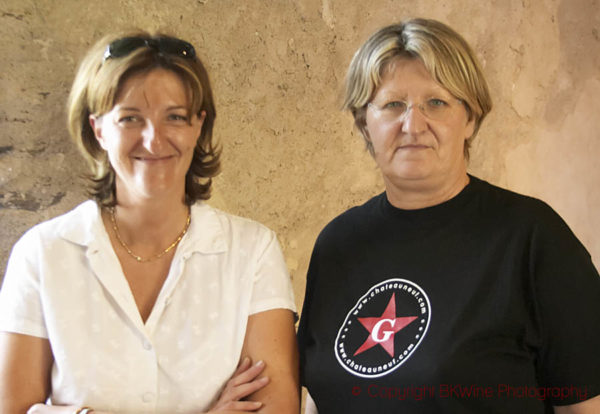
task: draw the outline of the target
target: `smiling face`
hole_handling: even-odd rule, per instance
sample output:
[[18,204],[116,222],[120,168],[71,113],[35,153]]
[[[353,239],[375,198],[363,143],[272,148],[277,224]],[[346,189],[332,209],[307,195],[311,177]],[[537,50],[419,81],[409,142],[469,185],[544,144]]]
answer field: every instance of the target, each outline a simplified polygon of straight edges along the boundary
[[90,116],[90,123],[100,145],[107,152],[110,163],[115,171],[117,199],[119,203],[128,203],[155,197],[170,197],[183,202],[185,194],[185,177],[191,163],[196,142],[200,134],[204,117],[199,117],[195,114],[189,119],[189,97],[180,78],[171,71],[163,69],[155,69],[149,72],[131,76],[125,81],[121,87],[112,110],[100,116]]
[[[474,133],[474,121],[469,119],[464,105],[433,79],[420,59],[398,58],[390,64],[382,77],[382,82],[366,112],[366,132],[373,146],[373,156],[382,173],[390,202],[394,198],[394,194],[407,190],[456,194],[468,181],[464,151],[464,141]],[[398,108],[400,101],[413,105],[403,117],[390,118],[385,108]],[[447,105],[443,116],[434,115],[435,120],[427,117],[424,113],[429,107],[431,115],[440,110],[440,105]],[[457,191],[450,190],[450,186],[461,186]]]

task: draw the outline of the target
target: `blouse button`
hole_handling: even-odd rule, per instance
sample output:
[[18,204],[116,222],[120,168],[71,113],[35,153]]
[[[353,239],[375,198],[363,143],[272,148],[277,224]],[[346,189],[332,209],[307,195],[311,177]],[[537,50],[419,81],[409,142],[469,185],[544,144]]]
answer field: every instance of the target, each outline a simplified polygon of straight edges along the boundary
[[152,348],[152,346],[150,342],[146,340],[144,340],[143,344],[143,348],[146,350],[151,350]]

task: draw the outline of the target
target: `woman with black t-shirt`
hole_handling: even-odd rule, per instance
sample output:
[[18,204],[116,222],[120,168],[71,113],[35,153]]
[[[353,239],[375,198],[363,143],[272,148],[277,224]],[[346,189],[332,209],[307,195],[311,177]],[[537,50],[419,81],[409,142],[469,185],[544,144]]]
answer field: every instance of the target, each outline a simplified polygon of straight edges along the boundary
[[467,174],[466,162],[470,144],[492,106],[486,82],[473,51],[459,34],[438,21],[416,19],[379,29],[356,53],[348,71],[344,106],[351,114],[384,178],[385,192],[335,218],[318,236],[309,267],[305,300],[298,334],[301,357],[301,382],[308,390],[307,413],[552,413],[600,413],[600,279],[589,254],[560,217],[542,201],[503,190]]

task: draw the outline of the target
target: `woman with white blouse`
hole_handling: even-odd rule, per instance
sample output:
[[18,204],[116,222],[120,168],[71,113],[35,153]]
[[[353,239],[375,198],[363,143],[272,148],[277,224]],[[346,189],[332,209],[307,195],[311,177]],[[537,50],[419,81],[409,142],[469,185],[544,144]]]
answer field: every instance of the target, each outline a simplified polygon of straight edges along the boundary
[[295,307],[288,274],[275,234],[256,222],[222,212],[203,203],[210,195],[211,179],[219,171],[219,152],[211,138],[216,115],[208,75],[192,45],[177,38],[141,32],[104,38],[90,50],[79,68],[69,99],[69,130],[91,168],[89,191],[92,199],[64,215],[38,225],[27,232],[13,249],[0,295],[0,413],[179,412],[241,412],[290,413],[299,411],[297,356],[293,323]]

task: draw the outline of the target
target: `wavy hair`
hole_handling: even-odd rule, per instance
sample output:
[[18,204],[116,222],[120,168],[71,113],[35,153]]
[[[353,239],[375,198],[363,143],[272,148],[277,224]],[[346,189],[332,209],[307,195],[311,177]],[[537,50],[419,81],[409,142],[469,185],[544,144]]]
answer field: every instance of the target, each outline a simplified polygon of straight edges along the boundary
[[70,134],[90,167],[90,172],[86,176],[88,194],[103,206],[112,206],[116,205],[115,172],[109,161],[106,153],[99,144],[89,122],[90,115],[101,116],[113,108],[120,89],[124,82],[132,76],[159,68],[171,71],[177,75],[190,95],[188,113],[200,115],[202,111],[207,112],[203,124],[186,177],[185,190],[185,202],[189,205],[200,199],[208,199],[210,195],[212,179],[220,171],[220,148],[213,143],[212,133],[216,116],[216,112],[208,74],[203,64],[198,57],[187,58],[160,52],[155,48],[147,46],[138,48],[123,57],[105,59],[104,54],[110,44],[116,40],[127,37],[136,37],[150,40],[158,38],[171,37],[160,33],[151,34],[142,30],[103,37],[88,52],[79,66],[68,100],[68,126]]

